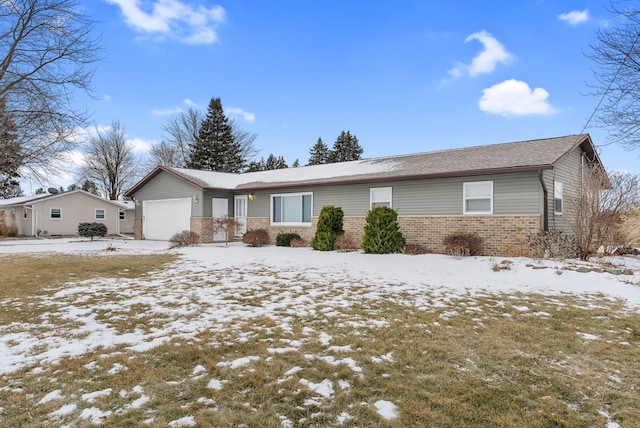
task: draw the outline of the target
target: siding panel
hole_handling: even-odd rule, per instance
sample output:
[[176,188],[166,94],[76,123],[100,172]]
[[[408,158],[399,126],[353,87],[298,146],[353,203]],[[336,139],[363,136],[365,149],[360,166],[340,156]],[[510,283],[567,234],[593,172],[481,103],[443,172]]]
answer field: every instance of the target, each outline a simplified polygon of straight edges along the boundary
[[[134,195],[136,200],[141,202],[136,204],[135,213],[136,218],[142,218],[142,201],[146,200],[169,199],[192,197],[192,216],[201,216],[203,208],[203,196],[201,191],[188,183],[162,171],[154,177]],[[196,205],[193,201],[193,196],[198,197],[199,203]]]

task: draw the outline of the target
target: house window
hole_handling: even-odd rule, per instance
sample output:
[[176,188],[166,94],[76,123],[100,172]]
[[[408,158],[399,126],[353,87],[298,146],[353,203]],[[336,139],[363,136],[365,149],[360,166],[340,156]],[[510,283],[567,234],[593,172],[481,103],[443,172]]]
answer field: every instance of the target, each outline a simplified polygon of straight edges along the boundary
[[53,220],[58,220],[62,218],[62,209],[60,208],[50,208],[50,219]]
[[119,220],[123,221],[124,220],[126,219],[125,212],[126,211],[119,211]]
[[95,212],[95,219],[98,220],[104,220],[105,218],[105,210],[103,209],[96,209]]
[[28,212],[27,208],[23,208],[23,218],[26,219],[28,218]]
[[271,222],[274,224],[289,225],[310,225],[312,213],[312,193],[300,193],[298,194],[293,194],[271,195]]
[[493,181],[485,181],[483,182],[471,182],[463,183],[463,196],[464,214],[493,214]]
[[378,206],[392,207],[392,187],[387,187],[383,188],[370,188],[370,208]]
[[563,182],[554,181],[554,213],[557,215],[563,215]]

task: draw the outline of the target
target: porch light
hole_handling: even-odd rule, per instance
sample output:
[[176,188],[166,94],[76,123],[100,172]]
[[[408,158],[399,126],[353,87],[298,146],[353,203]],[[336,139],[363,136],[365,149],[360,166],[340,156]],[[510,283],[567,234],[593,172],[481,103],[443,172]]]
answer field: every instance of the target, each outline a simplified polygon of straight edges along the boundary
[[254,193],[250,193],[248,196],[248,199],[252,201],[256,200],[255,199],[255,195]]
[[198,196],[194,195],[193,198],[193,202],[196,204],[200,203],[199,202]]

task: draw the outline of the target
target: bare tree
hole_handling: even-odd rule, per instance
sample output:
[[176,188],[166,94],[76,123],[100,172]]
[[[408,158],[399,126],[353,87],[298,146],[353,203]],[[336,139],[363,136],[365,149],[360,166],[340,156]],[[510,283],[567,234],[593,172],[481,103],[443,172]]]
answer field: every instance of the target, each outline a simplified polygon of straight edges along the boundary
[[[192,148],[196,145],[201,125],[205,117],[205,113],[192,107],[185,111],[171,116],[166,124],[161,127],[165,137],[162,142],[152,146],[149,155],[149,164],[153,166],[159,165],[177,167],[184,167],[189,159]],[[254,146],[257,135],[244,130],[234,119],[228,122],[232,128],[232,134],[234,138],[240,145],[241,155],[244,159],[249,160],[256,156],[258,152]]]
[[591,45],[587,56],[599,66],[594,72],[595,83],[591,85],[597,95],[602,97],[602,102],[595,117],[595,124],[608,129],[611,141],[630,149],[640,148],[640,12],[635,2],[617,0],[610,3],[609,11],[614,15],[610,25],[600,27],[596,34],[596,42]]
[[638,205],[623,214],[621,218],[622,219],[621,230],[625,241],[624,243],[626,247],[633,246],[640,248],[640,205]]
[[23,173],[42,179],[57,166],[62,154],[74,146],[72,130],[86,123],[87,114],[73,107],[73,92],[78,89],[89,93],[93,70],[89,67],[101,58],[99,39],[94,33],[94,21],[82,13],[85,4],[79,0],[1,0],[0,5],[0,96],[17,129],[16,140],[21,149],[21,168]]
[[638,176],[627,173],[612,173],[609,177],[603,167],[594,166],[585,171],[580,190],[575,197],[569,199],[574,216],[574,221],[572,228],[575,235],[580,259],[586,260],[594,254],[601,248],[623,245],[620,238],[622,215],[640,201],[640,180]]
[[90,137],[86,145],[85,164],[80,168],[79,175],[82,181],[88,180],[96,183],[102,194],[110,200],[118,200],[128,188],[137,181],[138,161],[133,151],[133,145],[126,141],[124,129],[118,121],[113,121],[110,127],[103,131],[96,128],[96,135]]
[[238,227],[238,223],[234,217],[223,216],[219,217],[213,217],[213,225],[214,233],[221,232],[225,234],[225,246],[228,246],[230,232],[235,233]]

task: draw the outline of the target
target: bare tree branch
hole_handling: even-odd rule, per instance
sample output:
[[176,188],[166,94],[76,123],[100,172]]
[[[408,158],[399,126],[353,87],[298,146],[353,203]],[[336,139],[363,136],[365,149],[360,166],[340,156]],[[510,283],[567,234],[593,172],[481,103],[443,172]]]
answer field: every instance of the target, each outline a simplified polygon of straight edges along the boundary
[[89,93],[93,70],[89,66],[102,58],[99,37],[94,36],[94,21],[81,13],[84,4],[79,0],[1,0],[0,5],[0,97],[6,104],[6,110],[11,116],[17,128],[17,139],[22,151],[22,173],[41,179],[60,166],[61,155],[73,147],[73,129],[86,124],[88,113],[77,110],[73,103],[73,92],[78,89]]
[[118,200],[128,188],[132,186],[138,179],[138,167],[139,163],[133,151],[133,145],[127,142],[125,136],[125,131],[118,121],[113,121],[110,127],[104,132],[96,129],[96,136],[90,137],[86,148],[85,163],[80,169],[79,174],[80,181],[89,180],[96,183],[103,196],[111,200]]

